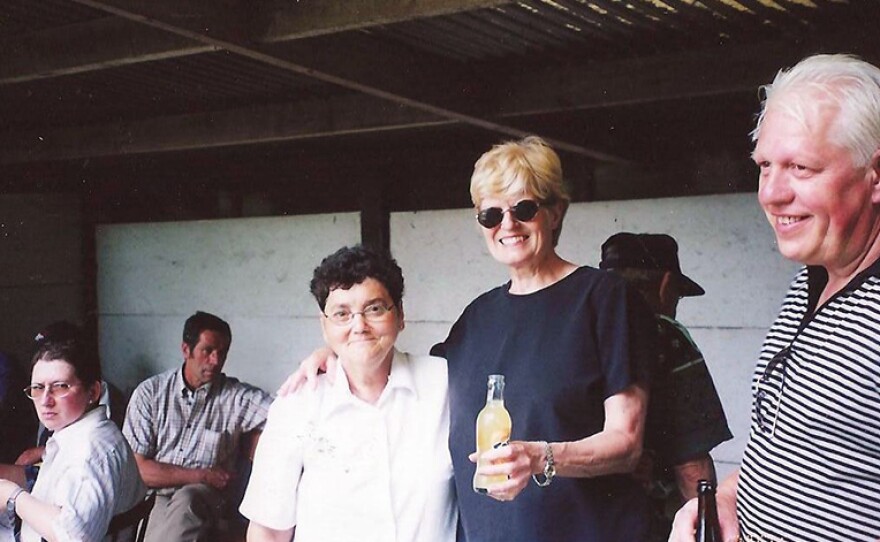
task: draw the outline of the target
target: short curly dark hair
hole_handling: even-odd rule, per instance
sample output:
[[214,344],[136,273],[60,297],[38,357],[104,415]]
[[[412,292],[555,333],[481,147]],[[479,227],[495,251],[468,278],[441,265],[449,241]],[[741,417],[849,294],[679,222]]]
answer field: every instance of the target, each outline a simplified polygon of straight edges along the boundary
[[323,259],[321,263],[314,271],[310,286],[310,290],[322,311],[325,309],[327,297],[333,289],[347,289],[370,278],[377,280],[387,289],[395,306],[399,307],[403,296],[404,288],[404,281],[401,269],[391,255],[360,245],[344,247]]

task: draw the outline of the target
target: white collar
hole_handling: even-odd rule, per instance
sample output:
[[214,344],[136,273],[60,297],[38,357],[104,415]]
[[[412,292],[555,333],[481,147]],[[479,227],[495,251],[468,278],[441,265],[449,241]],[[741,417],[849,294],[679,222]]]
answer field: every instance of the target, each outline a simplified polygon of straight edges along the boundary
[[55,442],[60,447],[66,443],[74,441],[90,431],[95,427],[107,419],[106,412],[106,408],[99,406],[87,412],[79,419],[67,426],[54,432],[49,440]]
[[[388,383],[376,403],[378,407],[398,389],[411,392],[417,400],[418,396],[409,353],[403,353],[394,348]],[[341,362],[338,362],[334,383],[327,391],[328,406],[333,409],[348,404],[366,404],[360,399],[354,396],[351,392],[348,379]]]

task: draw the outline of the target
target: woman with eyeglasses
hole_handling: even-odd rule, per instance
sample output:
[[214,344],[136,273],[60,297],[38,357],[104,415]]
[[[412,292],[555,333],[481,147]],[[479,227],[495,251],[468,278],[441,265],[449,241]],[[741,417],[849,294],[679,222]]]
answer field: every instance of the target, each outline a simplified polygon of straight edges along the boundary
[[[558,155],[538,136],[496,145],[476,162],[469,189],[486,246],[494,259],[508,267],[510,281],[479,296],[463,312],[444,341],[431,351],[448,359],[451,419],[449,445],[453,460],[462,531],[468,541],[500,540],[529,542],[585,540],[635,542],[646,539],[647,518],[643,491],[629,474],[640,459],[654,331],[649,312],[626,287],[623,280],[603,271],[577,265],[558,255],[556,248],[569,200]],[[477,473],[489,476],[505,475],[508,479],[488,488],[488,498],[471,490],[476,463],[474,418],[484,404],[486,375],[503,374],[506,380],[505,403],[513,421],[512,439],[508,444],[483,453]]]
[[53,433],[47,443],[40,470],[31,493],[23,490],[24,474],[12,480],[0,480],[0,503],[6,507],[1,512],[6,525],[13,524],[16,516],[22,520],[21,542],[32,542],[64,540],[97,541],[104,539],[112,516],[129,510],[144,498],[146,490],[141,480],[133,454],[118,428],[106,416],[106,410],[97,403],[101,393],[101,372],[96,352],[89,348],[78,328],[65,321],[48,326],[36,339],[36,350],[33,356],[31,383],[23,392],[32,399],[39,420]]
[[321,374],[315,388],[308,387],[274,401],[255,456],[252,474],[240,510],[250,521],[248,541],[289,541],[295,530],[295,541],[454,542],[457,519],[450,456],[446,444],[448,433],[447,373],[444,359],[400,353],[394,346],[399,333],[404,329],[403,295],[404,283],[400,268],[389,256],[360,246],[342,249],[324,259],[315,272],[310,287],[319,307],[321,328],[327,346],[338,355],[339,367],[333,378]]

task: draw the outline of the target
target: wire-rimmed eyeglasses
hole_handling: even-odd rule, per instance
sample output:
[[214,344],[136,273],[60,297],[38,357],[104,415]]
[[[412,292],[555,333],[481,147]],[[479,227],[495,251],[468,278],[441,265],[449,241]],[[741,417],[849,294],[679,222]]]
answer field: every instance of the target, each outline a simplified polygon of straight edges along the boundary
[[387,306],[381,303],[374,303],[364,307],[362,311],[351,311],[350,309],[342,307],[334,309],[330,314],[322,313],[322,315],[333,323],[342,326],[351,324],[355,316],[359,315],[363,316],[365,320],[372,322],[379,322],[384,320],[391,312],[395,305]]
[[33,400],[40,400],[46,393],[55,398],[63,398],[67,396],[75,385],[67,382],[55,382],[47,385],[39,384],[33,384],[24,388],[23,390],[24,394]]
[[755,398],[755,415],[757,424],[761,431],[771,436],[775,435],[776,423],[779,412],[785,382],[787,363],[791,353],[791,346],[782,349],[770,359],[757,383],[757,390]]

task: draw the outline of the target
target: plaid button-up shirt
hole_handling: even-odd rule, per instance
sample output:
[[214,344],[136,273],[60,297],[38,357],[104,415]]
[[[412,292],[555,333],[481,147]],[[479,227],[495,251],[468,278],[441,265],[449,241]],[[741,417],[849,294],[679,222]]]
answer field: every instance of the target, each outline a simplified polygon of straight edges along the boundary
[[[235,462],[241,435],[264,425],[272,399],[265,391],[222,374],[214,381],[192,391],[186,385],[180,367],[147,379],[136,388],[129,403],[123,432],[133,451],[149,459],[192,469],[218,467],[231,470]],[[167,488],[158,494],[172,493],[175,488]]]

